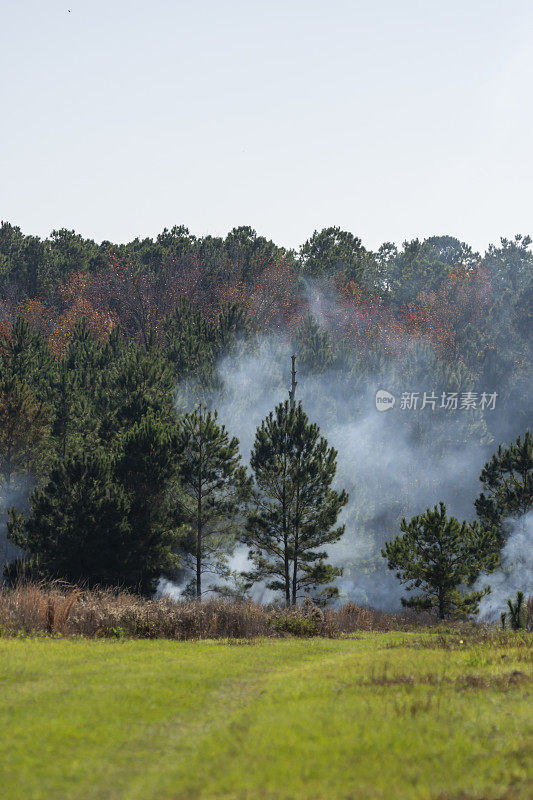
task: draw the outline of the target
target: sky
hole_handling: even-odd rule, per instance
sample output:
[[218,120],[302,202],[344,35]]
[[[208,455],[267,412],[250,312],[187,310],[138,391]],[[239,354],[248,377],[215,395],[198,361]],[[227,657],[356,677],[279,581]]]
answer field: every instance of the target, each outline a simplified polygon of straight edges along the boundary
[[42,237],[59,228],[69,228],[96,240],[127,241],[135,237],[154,236],[164,228],[183,223],[196,235],[223,235],[237,225],[248,225],[282,245],[295,249],[315,231],[334,224],[359,236],[367,247],[443,233],[459,237],[481,251],[501,237],[533,232],[533,99],[533,3],[528,0],[291,0],[260,2],[133,0],[0,0],[0,218]]

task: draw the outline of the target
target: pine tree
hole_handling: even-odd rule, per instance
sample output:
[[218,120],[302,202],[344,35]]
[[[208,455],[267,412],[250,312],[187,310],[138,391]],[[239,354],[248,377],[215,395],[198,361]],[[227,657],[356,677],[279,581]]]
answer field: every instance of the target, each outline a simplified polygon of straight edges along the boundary
[[0,336],[0,570],[12,558],[20,555],[9,543],[7,537],[7,509],[13,504],[20,508],[25,508],[34,479],[46,473],[52,450],[50,432],[50,422],[52,401],[50,388],[53,372],[53,364],[50,352],[43,337],[36,333],[23,318],[17,317],[9,333]]
[[15,321],[8,335],[0,336],[0,367],[1,373],[4,377],[11,376],[26,384],[36,399],[45,403],[49,401],[50,393],[50,384],[54,366],[52,355],[46,341],[26,320],[19,316]]
[[129,430],[124,431],[114,451],[110,452],[102,447],[88,451],[75,450],[56,461],[44,486],[31,494],[29,515],[25,516],[12,509],[9,527],[9,540],[25,551],[34,571],[45,578],[57,578],[89,585],[120,586],[147,594],[154,592],[159,575],[175,566],[175,528],[167,498],[170,482],[175,472],[175,460],[172,430],[149,413]]
[[303,370],[311,373],[320,374],[325,372],[333,365],[334,353],[331,337],[328,331],[322,328],[311,314],[307,314],[296,332],[296,347],[298,362]]
[[[77,450],[92,449],[100,444],[99,430],[102,420],[95,410],[94,393],[96,386],[83,387],[78,370],[70,368],[64,359],[58,363],[51,387],[53,395],[52,436],[56,457],[63,459]],[[99,380],[95,375],[95,381]]]
[[213,332],[212,327],[208,322],[203,314],[193,308],[188,301],[181,299],[172,313],[166,316],[163,324],[165,352],[166,357],[173,366],[176,379],[181,381],[190,380],[202,387],[210,386],[214,366],[214,355],[212,343]]
[[216,323],[213,327],[212,339],[214,344],[215,356],[228,354],[231,350],[237,341],[249,338],[251,334],[251,325],[245,308],[238,303],[224,303],[220,311]]
[[132,533],[131,554],[138,566],[135,578],[138,590],[148,595],[155,591],[157,582],[162,573],[176,566],[177,560],[174,554],[177,541],[177,528],[170,503],[172,486],[176,471],[176,437],[174,427],[150,411],[119,437],[114,475],[128,497],[128,520]]
[[6,526],[7,520],[7,509],[12,505],[22,508],[26,503],[34,478],[45,471],[49,453],[49,432],[48,409],[43,402],[37,400],[24,382],[10,375],[0,377],[0,570],[13,558],[19,554],[8,543]]
[[194,565],[195,574],[194,585],[196,597],[202,598],[202,577],[205,572],[227,574],[226,556],[233,548],[235,541],[234,523],[243,510],[250,490],[250,482],[246,475],[246,470],[240,463],[239,444],[236,438],[230,438],[224,426],[219,424],[217,412],[211,412],[206,407],[200,406],[186,415],[179,421],[176,448],[179,460],[179,476],[181,491],[178,496],[180,519],[188,527],[189,535],[185,537],[183,545],[188,561]]
[[338,492],[330,488],[336,473],[337,453],[320,434],[319,427],[309,421],[300,404],[292,408],[287,401],[277,406],[258,428],[251,457],[251,465],[256,483],[255,508],[248,518],[244,540],[248,544],[255,569],[248,576],[252,582],[267,579],[269,588],[283,592],[287,605],[295,604],[301,594],[327,583],[342,571],[326,563],[327,552],[322,548],[339,540],[344,532],[344,526],[335,527],[340,510],[349,501],[345,491]]
[[38,469],[44,459],[49,430],[48,410],[44,403],[37,400],[27,385],[19,379],[8,375],[0,379],[0,486],[3,486],[8,494],[12,487],[12,482],[15,475],[27,475]]
[[78,454],[56,463],[44,488],[34,491],[30,499],[31,509],[27,518],[13,509],[8,527],[10,540],[25,551],[37,575],[48,578],[60,578],[71,582],[92,585],[120,585],[136,589],[139,566],[133,563],[131,534],[128,516],[128,500],[122,487],[114,481],[111,460],[100,453]]
[[465,521],[461,524],[453,517],[447,518],[445,505],[441,503],[432,510],[427,509],[425,513],[412,518],[409,522],[404,518],[401,523],[402,535],[386,543],[382,554],[388,561],[389,569],[397,571],[397,577],[406,585],[406,590],[422,589],[421,593],[402,600],[402,605],[420,610],[435,611],[442,620],[455,613],[462,615],[477,612],[478,601],[490,590],[476,591],[461,595],[461,585],[471,586],[481,571],[494,568],[496,530],[484,528],[475,522],[469,526]]
[[504,543],[507,535],[505,528],[505,518],[519,518],[533,508],[533,436],[528,429],[523,439],[519,436],[515,442],[505,449],[500,445],[497,452],[484,467],[480,476],[480,480],[485,490],[475,501],[475,508],[482,523],[488,526],[496,526],[499,532],[499,542],[500,546]]

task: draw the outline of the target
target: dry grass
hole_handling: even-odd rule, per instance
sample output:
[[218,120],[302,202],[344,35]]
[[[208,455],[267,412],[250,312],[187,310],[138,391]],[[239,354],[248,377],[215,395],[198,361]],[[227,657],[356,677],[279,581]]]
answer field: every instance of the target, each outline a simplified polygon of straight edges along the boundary
[[360,631],[389,631],[414,626],[414,616],[386,614],[350,603],[338,609],[320,609],[307,598],[301,606],[290,609],[280,607],[259,605],[252,602],[232,602],[221,599],[210,599],[203,602],[193,601],[173,601],[167,598],[149,600],[126,592],[100,591],[87,591],[58,584],[48,586],[33,584],[22,584],[13,589],[0,591],[0,634],[9,635],[42,633],[70,636],[160,638],[181,640],[211,638],[249,639],[261,636],[326,636],[333,637]]
[[[336,609],[321,609],[306,597],[302,605],[289,609],[277,606],[263,606],[250,601],[238,602],[215,598],[204,601],[174,601],[168,598],[150,600],[124,591],[85,591],[77,587],[69,587],[58,583],[50,585],[24,583],[15,588],[0,591],[0,635],[35,634],[39,633],[64,636],[160,638],[181,640],[213,638],[249,639],[262,636],[320,636],[335,637],[360,631],[382,631],[403,630],[434,624],[435,620],[428,615],[416,615],[411,612],[388,614],[350,603]],[[445,635],[432,640],[432,647],[451,647],[450,640]],[[533,619],[533,598],[528,599],[528,629]],[[473,627],[464,623],[454,626],[456,630]],[[425,642],[413,642],[409,646],[426,646]],[[484,636],[483,629],[478,628],[477,636]]]

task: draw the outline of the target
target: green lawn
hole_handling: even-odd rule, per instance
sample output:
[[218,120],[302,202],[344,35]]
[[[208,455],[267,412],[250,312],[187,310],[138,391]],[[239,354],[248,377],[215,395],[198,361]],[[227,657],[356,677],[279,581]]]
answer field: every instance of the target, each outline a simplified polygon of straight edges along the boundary
[[1,734],[0,793],[1,800],[85,800],[89,798],[123,798],[129,800],[175,800],[183,798],[292,798],[302,800],[434,798],[472,800],[533,798],[532,638],[527,646],[473,644],[451,635],[446,648],[437,633],[366,633],[349,640],[269,640],[250,643],[117,640],[0,639]]

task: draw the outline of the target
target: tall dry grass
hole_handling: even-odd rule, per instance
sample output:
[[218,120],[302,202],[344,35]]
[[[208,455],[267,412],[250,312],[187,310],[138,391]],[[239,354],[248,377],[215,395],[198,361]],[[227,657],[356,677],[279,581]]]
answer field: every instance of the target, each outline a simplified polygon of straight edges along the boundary
[[220,599],[211,599],[204,601],[174,601],[168,598],[148,599],[122,591],[89,591],[58,585],[21,584],[15,588],[0,591],[0,632],[7,635],[43,633],[70,636],[82,635],[88,637],[128,636],[142,638],[192,639],[207,638],[250,638],[262,636],[304,635],[335,636],[358,631],[393,630],[413,626],[413,616],[386,614],[350,603],[336,609],[320,609],[307,598],[301,606],[290,609],[272,606],[263,606],[250,601],[236,602]]

